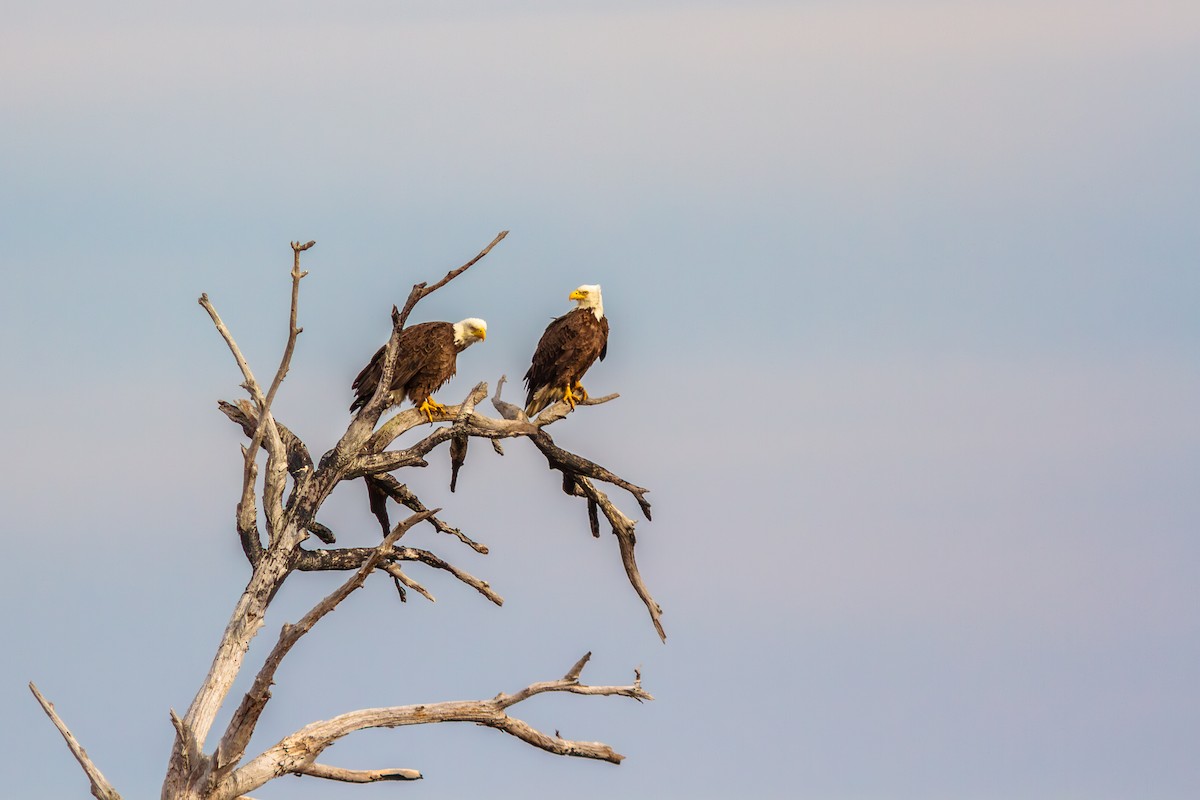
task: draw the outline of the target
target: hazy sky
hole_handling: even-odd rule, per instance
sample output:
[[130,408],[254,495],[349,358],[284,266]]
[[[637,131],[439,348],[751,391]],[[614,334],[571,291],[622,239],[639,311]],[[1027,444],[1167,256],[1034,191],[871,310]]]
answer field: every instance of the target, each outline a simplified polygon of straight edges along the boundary
[[[589,374],[589,390],[623,396],[554,426],[556,440],[651,488],[656,519],[639,524],[639,560],[670,637],[662,646],[622,573],[613,537],[590,538],[583,506],[564,496],[531,447],[511,442],[503,459],[476,445],[452,496],[445,453],[406,481],[493,552],[485,558],[425,531],[414,539],[489,581],[508,601],[500,610],[455,583],[413,567],[438,600],[398,603],[389,582],[375,577],[303,641],[281,673],[254,752],[303,724],[360,707],[483,697],[560,675],[588,649],[590,683],[627,683],[638,666],[656,702],[544,697],[514,713],[569,738],[606,741],[629,758],[619,767],[552,757],[494,731],[454,725],[356,733],[321,758],[340,767],[422,769],[423,783],[351,787],[286,777],[255,797],[798,797],[838,800],[1193,798],[1200,794],[1200,413],[1200,8],[1193,2],[859,2],[212,3],[185,8],[49,2],[6,9],[0,33],[0,304],[6,564],[0,677],[0,764],[15,798],[86,797],[86,780],[25,687],[34,679],[124,797],[157,796],[172,739],[167,710],[187,708],[248,571],[233,532],[241,439],[214,404],[240,395],[238,370],[195,298],[208,291],[261,378],[271,375],[285,336],[291,239],[319,242],[305,257],[299,348],[275,410],[319,454],[345,429],[352,377],[387,335],[389,306],[473,255],[502,228],[512,233],[482,264],[417,308],[416,319],[487,318],[489,340],[464,354],[442,401],[457,402],[477,380],[520,379],[540,330],[577,284],[601,282],[613,330],[608,359]],[[282,593],[250,660],[343,576],[295,575]],[[321,517],[349,545],[378,540],[359,485],[342,487]]]

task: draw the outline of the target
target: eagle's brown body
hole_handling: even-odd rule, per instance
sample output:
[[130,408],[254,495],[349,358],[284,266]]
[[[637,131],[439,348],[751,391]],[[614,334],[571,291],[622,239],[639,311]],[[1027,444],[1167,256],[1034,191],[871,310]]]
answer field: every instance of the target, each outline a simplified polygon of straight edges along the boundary
[[[427,401],[433,393],[455,375],[457,354],[468,346],[455,344],[454,324],[447,322],[424,322],[406,328],[400,333],[396,367],[390,385],[391,395],[387,405],[397,405],[406,397],[418,407]],[[355,379],[352,387],[357,394],[349,409],[353,411],[366,405],[376,391],[382,372],[385,347],[381,347]]]
[[530,367],[524,377],[527,388],[526,413],[531,416],[552,403],[562,399],[564,387],[577,387],[586,372],[598,358],[602,361],[606,355],[609,326],[607,318],[597,315],[592,308],[579,307],[552,321],[545,330],[535,350]]

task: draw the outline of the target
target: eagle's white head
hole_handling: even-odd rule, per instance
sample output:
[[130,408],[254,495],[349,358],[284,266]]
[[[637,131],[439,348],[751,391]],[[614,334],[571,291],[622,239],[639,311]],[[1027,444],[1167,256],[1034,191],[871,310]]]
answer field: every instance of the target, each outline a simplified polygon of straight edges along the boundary
[[464,349],[478,341],[486,340],[487,325],[484,320],[477,318],[467,318],[453,325],[455,344]]
[[601,287],[598,283],[593,285],[581,285],[569,294],[568,300],[578,301],[578,307],[592,310],[597,319],[602,319],[604,315]]

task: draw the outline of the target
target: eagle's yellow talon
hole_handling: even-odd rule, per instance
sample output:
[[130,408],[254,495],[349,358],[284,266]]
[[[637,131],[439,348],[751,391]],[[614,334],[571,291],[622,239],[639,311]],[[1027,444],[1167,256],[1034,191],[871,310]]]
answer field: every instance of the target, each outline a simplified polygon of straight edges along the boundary
[[[476,318],[469,318],[453,324],[442,321],[420,323],[404,329],[400,332],[392,379],[385,395],[385,408],[401,404],[406,398],[433,422],[433,412],[444,413],[446,408],[428,396],[452,378],[455,372],[457,355],[474,343],[486,340],[486,321]],[[351,412],[364,408],[379,390],[387,347],[379,349],[354,380],[351,387],[356,396],[350,405]],[[420,405],[417,398],[424,398]]]
[[569,383],[564,389],[564,393],[563,400],[569,404],[573,411],[575,407],[577,398],[575,396],[572,391],[572,388]]
[[446,413],[446,407],[431,398],[426,398],[418,408],[418,410],[426,415],[430,425],[433,421],[433,413],[443,414]]

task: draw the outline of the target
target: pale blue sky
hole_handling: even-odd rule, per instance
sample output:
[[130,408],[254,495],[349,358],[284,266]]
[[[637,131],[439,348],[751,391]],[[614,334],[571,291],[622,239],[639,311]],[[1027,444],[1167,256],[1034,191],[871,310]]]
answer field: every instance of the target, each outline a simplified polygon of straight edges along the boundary
[[[238,371],[195,299],[208,291],[261,377],[275,367],[286,326],[288,240],[313,238],[299,312],[305,331],[276,410],[319,453],[344,427],[352,377],[387,334],[389,306],[472,255],[502,228],[513,232],[481,265],[418,308],[419,319],[486,317],[489,341],[465,354],[444,400],[456,400],[476,381],[521,376],[540,329],[578,283],[602,282],[614,337],[588,388],[624,396],[556,426],[558,439],[651,489],[656,519],[638,528],[642,573],[664,607],[669,644],[661,645],[623,576],[612,537],[590,538],[583,510],[518,442],[503,460],[477,447],[451,497],[445,456],[407,480],[494,552],[483,559],[425,533],[420,541],[488,580],[508,600],[503,610],[424,572],[438,603],[399,603],[378,579],[307,638],[281,673],[259,746],[309,721],[358,707],[487,696],[560,674],[591,648],[590,681],[622,683],[639,664],[655,704],[556,697],[519,709],[531,722],[574,738],[605,740],[629,757],[620,767],[552,758],[497,733],[468,727],[370,732],[340,743],[323,760],[354,768],[416,767],[428,776],[420,785],[345,787],[289,777],[256,798],[527,796],[906,798],[1194,798],[1199,791],[1200,409],[1200,9],[1188,2],[858,2],[848,3],[374,3],[103,7],[63,2],[8,9],[0,36],[0,315],[7,563],[0,686],[0,757],[14,797],[85,796],[86,782],[24,685],[36,681],[126,798],[157,794],[171,741],[167,708],[186,708],[247,572],[232,530],[240,439],[214,406],[237,395]],[[348,544],[377,538],[356,485],[335,496],[324,518]],[[336,578],[296,575],[266,630],[300,615]]]

